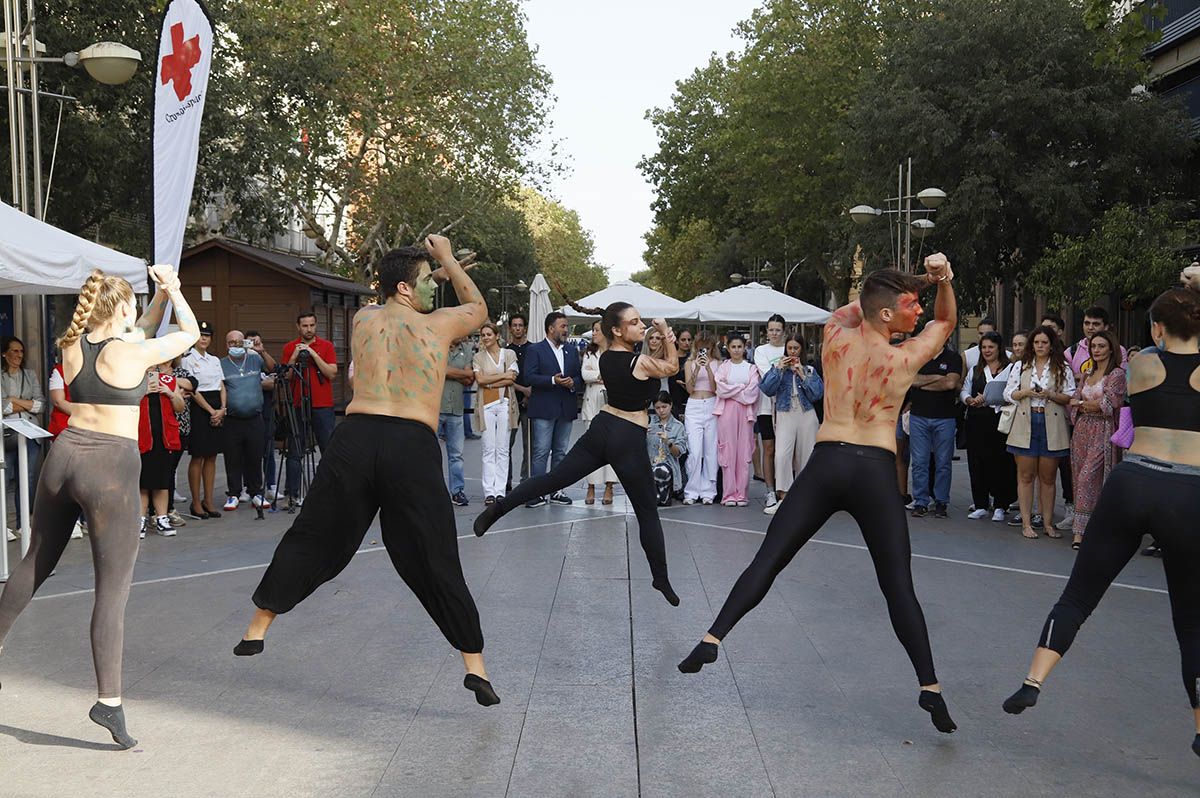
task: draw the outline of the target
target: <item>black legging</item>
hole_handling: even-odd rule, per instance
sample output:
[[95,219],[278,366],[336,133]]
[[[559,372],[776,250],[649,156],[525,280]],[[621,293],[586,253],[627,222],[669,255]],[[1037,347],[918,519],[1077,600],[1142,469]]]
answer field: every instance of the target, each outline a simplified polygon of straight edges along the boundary
[[592,420],[583,436],[578,440],[559,465],[548,473],[525,480],[509,494],[498,502],[501,516],[535,497],[549,495],[577,482],[604,465],[611,465],[632,505],[639,524],[639,537],[653,576],[657,579],[667,577],[667,566],[663,533],[657,510],[656,490],[646,446],[646,428],[606,412],[600,412]]
[[1006,510],[1016,498],[1016,474],[1014,457],[1006,449],[1006,435],[998,430],[998,414],[989,408],[978,409],[972,408],[967,412],[966,427],[966,436],[968,463],[973,504],[978,509]]
[[911,551],[904,505],[896,486],[894,454],[881,448],[836,442],[818,442],[806,467],[796,479],[771,522],[765,538],[753,560],[738,579],[709,632],[722,641],[738,621],[764,598],[775,578],[836,511],[848,511],[859,526],[870,553],[896,635],[908,653],[921,686],[937,683],[924,617],[913,587],[910,564]]
[[1163,549],[1163,564],[1171,605],[1173,623],[1181,653],[1183,682],[1193,708],[1198,708],[1197,683],[1200,678],[1200,536],[1197,529],[1200,517],[1200,475],[1172,473],[1132,462],[1121,462],[1111,471],[1090,520],[1068,583],[1044,625],[1038,644],[1064,656],[1083,622],[1088,618],[1114,579],[1138,550],[1144,533],[1151,533]]

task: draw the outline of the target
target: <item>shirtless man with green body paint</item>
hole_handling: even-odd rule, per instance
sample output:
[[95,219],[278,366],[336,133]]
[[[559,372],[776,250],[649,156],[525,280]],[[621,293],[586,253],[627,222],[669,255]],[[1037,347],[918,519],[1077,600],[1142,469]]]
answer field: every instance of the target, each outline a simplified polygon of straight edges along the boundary
[[[440,446],[435,436],[450,343],[477,330],[488,317],[484,297],[455,257],[448,239],[435,235],[426,239],[424,249],[409,246],[387,253],[378,265],[379,287],[385,303],[358,311],[353,328],[354,396],[322,459],[299,516],[282,540],[252,599],[258,609],[234,654],[245,657],[263,652],[265,633],[278,614],[286,612],[344,569],[360,546],[366,532],[379,513],[382,539],[396,569],[451,644],[462,653],[466,673],[464,684],[485,707],[500,702],[487,678],[482,655],[483,639],[477,611],[462,574],[453,511],[442,475]],[[432,310],[438,281],[450,280],[460,302],[459,306]],[[431,257],[441,268],[431,269]]]

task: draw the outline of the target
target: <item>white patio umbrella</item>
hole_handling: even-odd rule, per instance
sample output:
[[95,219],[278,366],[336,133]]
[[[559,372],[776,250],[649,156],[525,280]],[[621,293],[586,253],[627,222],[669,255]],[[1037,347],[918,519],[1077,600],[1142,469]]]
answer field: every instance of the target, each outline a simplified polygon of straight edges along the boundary
[[[647,322],[654,318],[682,318],[679,312],[684,307],[683,303],[667,295],[630,280],[623,280],[612,284],[601,290],[578,300],[577,304],[584,307],[602,309],[615,302],[626,302],[633,305]],[[560,309],[572,322],[598,318],[582,314],[569,305],[565,305]]]
[[545,318],[553,310],[550,299],[550,288],[544,276],[540,273],[535,276],[530,287],[529,322],[527,326],[528,330],[528,340],[534,344],[545,339]]
[[826,310],[758,283],[751,283],[716,292],[706,293],[683,304],[679,317],[719,323],[765,323],[773,313],[782,315],[789,324],[800,323],[825,323],[832,314]]

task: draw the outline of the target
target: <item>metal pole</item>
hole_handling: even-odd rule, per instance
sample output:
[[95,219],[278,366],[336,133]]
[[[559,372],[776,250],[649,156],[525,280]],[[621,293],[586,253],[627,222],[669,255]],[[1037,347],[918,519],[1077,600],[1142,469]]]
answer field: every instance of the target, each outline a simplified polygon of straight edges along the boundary
[[[27,0],[27,23],[29,32],[30,48],[29,76],[31,93],[32,154],[33,200],[33,216],[39,220],[43,220],[42,174],[40,144],[40,104],[38,91],[39,67],[36,57],[37,43],[34,0]],[[44,319],[45,300],[43,295],[42,304],[42,318]]]
[[27,554],[31,540],[29,494],[29,469],[27,440],[24,435],[17,433],[18,467],[18,494],[20,502],[19,514],[20,534],[21,538],[20,549],[22,558]]
[[12,0],[3,0],[3,23],[5,42],[5,69],[8,104],[11,182],[12,192],[12,205],[19,206],[19,188],[17,162],[18,141],[15,122],[17,114],[16,98],[18,94],[16,82],[16,66],[13,49]]
[[906,189],[904,193],[905,213],[904,223],[905,227],[905,271],[912,271],[916,265],[911,263],[911,226],[912,170],[912,157],[907,158],[907,176]]
[[[29,213],[28,203],[27,148],[25,102],[24,96],[18,92],[16,125],[17,131],[17,160],[16,169],[18,176],[19,188],[18,207],[25,213]],[[21,20],[19,1],[11,5],[12,26],[16,39],[15,45],[10,42],[10,50],[15,46],[18,58],[22,56],[24,51],[24,39]],[[14,74],[19,88],[24,88],[24,77],[19,71]]]
[[897,268],[903,271],[908,270],[902,261],[903,249],[903,216],[901,209],[902,198],[904,193],[903,189],[904,165],[902,161],[898,166],[898,175],[896,209],[896,246],[895,259],[897,263]]

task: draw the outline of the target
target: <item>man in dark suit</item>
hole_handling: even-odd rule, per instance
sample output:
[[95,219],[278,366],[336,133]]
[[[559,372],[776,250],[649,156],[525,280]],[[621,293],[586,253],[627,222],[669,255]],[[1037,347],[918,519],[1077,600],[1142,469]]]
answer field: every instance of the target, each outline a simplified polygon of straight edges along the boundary
[[[552,469],[563,460],[569,449],[572,423],[578,413],[577,395],[584,389],[579,353],[568,341],[568,326],[565,314],[552,311],[545,319],[546,339],[529,347],[526,354],[522,377],[532,390],[528,405],[528,415],[532,432],[532,460],[530,466],[532,477],[546,473],[548,458]],[[565,505],[572,504],[572,499],[560,492],[549,497],[549,501]],[[528,508],[547,504],[547,497],[540,497],[527,503]]]

